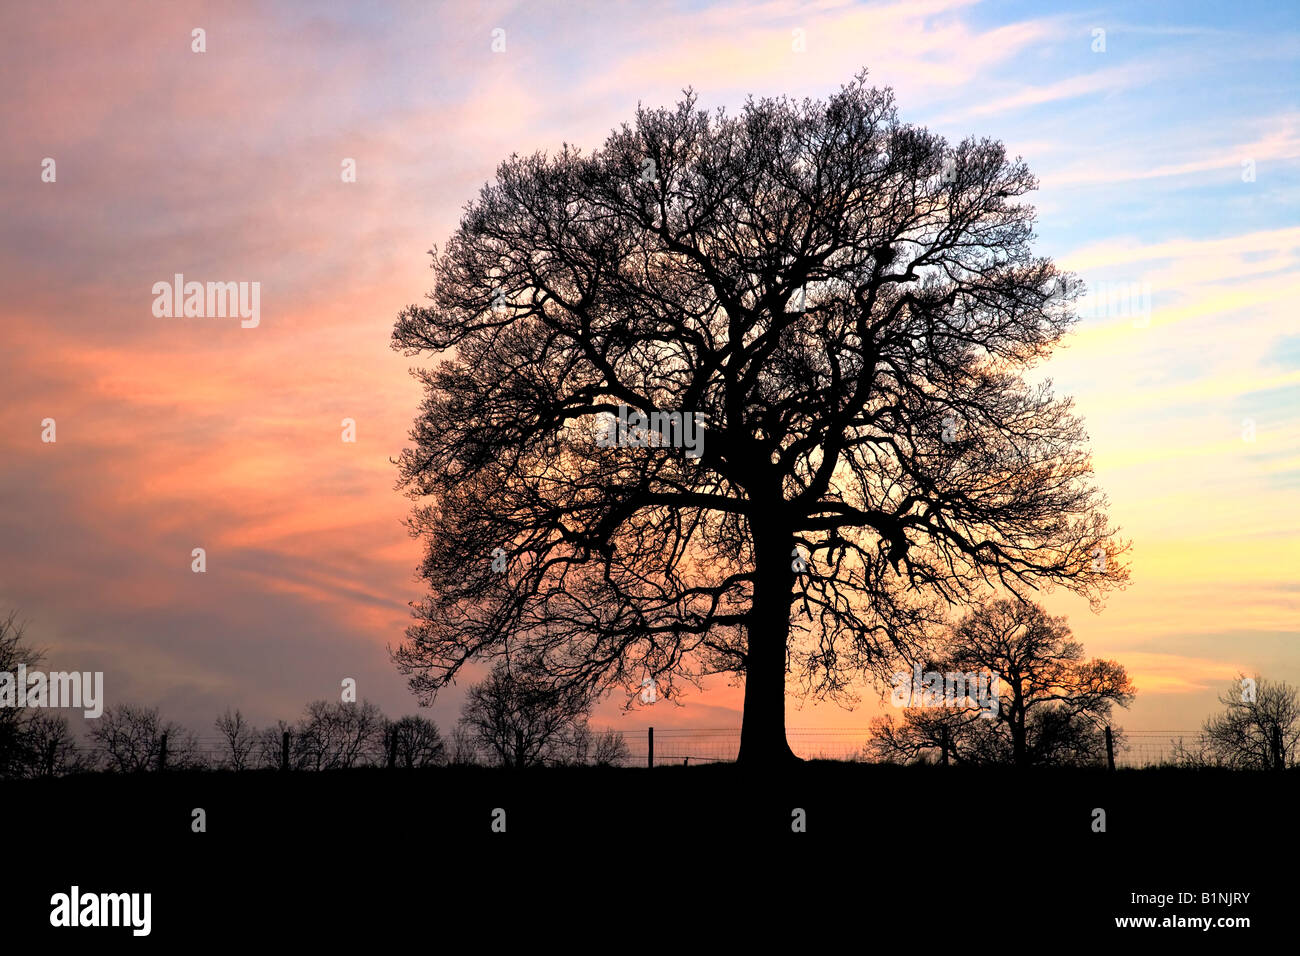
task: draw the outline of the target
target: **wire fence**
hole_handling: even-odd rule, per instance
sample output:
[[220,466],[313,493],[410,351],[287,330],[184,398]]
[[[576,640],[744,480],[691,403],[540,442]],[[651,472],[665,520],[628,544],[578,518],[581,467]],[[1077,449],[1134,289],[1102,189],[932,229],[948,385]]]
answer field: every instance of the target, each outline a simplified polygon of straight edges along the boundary
[[[740,729],[703,730],[663,728],[654,731],[655,763],[696,763],[734,761],[739,751]],[[1139,768],[1172,764],[1179,746],[1196,749],[1205,744],[1205,735],[1199,730],[1172,730],[1168,731],[1125,731],[1116,739],[1115,766]],[[787,730],[788,745],[801,758],[847,761],[868,760],[866,749],[872,737],[868,728],[792,728]],[[647,764],[649,753],[646,734],[627,736],[630,754],[627,764],[643,766]]]
[[[681,728],[593,729],[593,737],[616,735],[623,740],[611,764],[632,767],[703,764],[735,761],[740,750],[740,728]],[[1140,768],[1171,764],[1180,746],[1194,751],[1205,743],[1205,735],[1199,730],[1124,731],[1116,737],[1115,766]],[[793,752],[801,758],[846,761],[869,761],[866,750],[872,736],[868,728],[788,728],[786,736]],[[167,765],[174,767],[229,767],[232,750],[227,739],[219,735],[188,735],[168,741]],[[389,755],[385,740],[380,739],[315,764],[327,766],[386,766]],[[588,764],[606,761],[588,742],[587,746],[569,753],[562,745],[548,749],[548,760],[554,763]],[[100,744],[80,739],[68,748],[88,767],[105,767],[113,763],[109,754]],[[501,762],[497,755],[483,743],[460,741],[458,761],[490,765]],[[282,766],[281,747],[252,746],[245,761],[248,768]],[[453,758],[453,741],[444,737],[443,763]],[[301,753],[290,743],[290,766],[301,767]],[[157,764],[159,748],[155,745],[150,756],[150,764]]]
[[1166,765],[1173,762],[1176,751],[1181,747],[1194,751],[1200,750],[1207,743],[1207,737],[1201,730],[1178,731],[1123,731],[1123,749],[1116,753],[1116,767],[1132,767],[1139,768]]
[[[688,764],[735,761],[739,753],[741,734],[740,728],[712,729],[679,728],[655,728],[654,733],[654,756],[656,764]],[[805,758],[849,761],[862,759],[864,748],[871,734],[866,728],[843,728],[821,729],[789,728],[787,732],[788,743],[797,756]],[[627,763],[646,767],[649,761],[649,733],[644,732],[626,737],[631,755]]]

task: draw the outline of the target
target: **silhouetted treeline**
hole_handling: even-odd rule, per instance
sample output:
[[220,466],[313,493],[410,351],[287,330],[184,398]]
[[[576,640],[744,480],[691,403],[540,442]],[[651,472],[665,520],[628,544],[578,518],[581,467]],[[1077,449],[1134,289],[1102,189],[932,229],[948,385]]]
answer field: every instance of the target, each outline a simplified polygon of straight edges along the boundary
[[125,704],[105,708],[101,718],[91,722],[87,740],[76,741],[65,718],[42,711],[24,721],[22,734],[9,734],[0,745],[0,777],[58,776],[82,772],[143,773],[165,770],[265,770],[321,771],[365,767],[420,768],[454,765],[507,765],[511,766],[613,764],[626,758],[629,750],[620,731],[593,731],[583,718],[566,723],[562,732],[530,737],[526,755],[500,750],[481,727],[461,722],[446,740],[436,722],[418,714],[390,720],[372,701],[349,702],[312,701],[298,720],[259,728],[250,725],[239,710],[225,712],[215,723],[217,735],[203,738],[161,715],[159,709]]
[[[105,707],[101,716],[88,721],[87,740],[77,741],[65,716],[49,710],[30,707],[0,707],[0,778],[56,776],[85,772],[143,773],[164,770],[219,769],[237,771],[264,769],[318,771],[380,766],[409,769],[450,765],[493,764],[521,767],[543,764],[613,764],[625,760],[630,752],[621,732],[593,730],[589,724],[591,699],[558,695],[521,674],[499,666],[480,684],[471,688],[462,715],[448,742],[435,722],[418,714],[390,720],[372,701],[311,701],[297,720],[259,728],[250,724],[239,710],[227,710],[213,723],[217,735],[204,738],[163,716],[158,708],[124,703]],[[44,654],[29,644],[15,611],[0,619],[0,672],[14,673],[24,663],[30,670],[43,662]]]
[[[519,768],[543,765],[617,765],[630,763],[631,751],[622,732],[594,730],[588,721],[593,700],[557,690],[533,671],[500,663],[468,693],[460,718],[446,737],[434,721],[419,715],[390,719],[372,701],[312,701],[295,721],[256,728],[237,710],[228,709],[214,721],[215,735],[200,736],[149,707],[117,703],[87,723],[87,739],[78,741],[64,715],[34,707],[0,707],[0,778],[41,777],[97,772],[133,774],[195,769],[324,771],[366,767],[419,768],[478,764]],[[886,716],[873,723],[873,739],[860,757],[886,762],[1009,764],[1039,767],[1105,765],[1110,706],[1131,701],[1133,689],[1122,667],[1111,661],[1087,660],[1063,621],[1028,603],[997,602],[964,618],[943,644],[946,656],[932,658],[935,674],[998,673],[1003,690],[996,698],[921,693],[920,707],[911,705],[914,686],[895,688],[909,698],[901,724]],[[1226,710],[1209,718],[1196,744],[1178,743],[1168,764],[1192,768],[1281,769],[1294,766],[1300,743],[1300,695],[1287,683],[1241,676],[1220,699]],[[44,655],[25,641],[23,629],[12,614],[0,619],[0,673],[38,666]],[[1124,736],[1116,729],[1108,742],[1122,748]]]

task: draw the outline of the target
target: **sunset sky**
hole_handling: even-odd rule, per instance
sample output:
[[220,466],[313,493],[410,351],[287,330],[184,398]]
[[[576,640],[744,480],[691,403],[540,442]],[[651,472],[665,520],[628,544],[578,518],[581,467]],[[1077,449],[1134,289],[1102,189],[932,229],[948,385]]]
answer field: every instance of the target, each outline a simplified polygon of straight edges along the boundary
[[[400,524],[411,503],[396,491],[394,465],[421,398],[406,359],[388,348],[394,317],[430,288],[428,248],[451,235],[463,206],[510,153],[598,146],[638,105],[669,105],[692,85],[704,107],[738,108],[747,94],[825,97],[865,66],[873,83],[894,87],[901,118],[956,139],[972,134],[1000,139],[1039,176],[1037,249],[1090,284],[1148,284],[1150,322],[1090,313],[1045,370],[1087,422],[1098,480],[1132,549],[1133,583],[1094,615],[1078,597],[1047,595],[1091,654],[1120,660],[1140,688],[1136,704],[1116,722],[1133,730],[1196,729],[1238,670],[1300,683],[1300,6],[1272,3],[1023,4],[932,1],[891,3],[393,3],[344,14],[312,3],[6,4],[0,16],[4,150],[0,150],[0,282],[0,610],[17,607],[54,668],[105,671],[107,703],[148,703],[202,734],[228,704],[260,723],[294,719],[311,698],[336,698],[344,676],[392,716],[418,709],[384,649],[402,638],[420,550]],[[179,272],[188,279],[261,282],[261,320],[154,317],[152,285]],[[740,692],[721,681],[685,701],[622,714],[617,701],[601,705],[599,725],[740,727]],[[790,727],[861,727],[882,708],[869,688],[859,711],[789,703]],[[464,682],[431,710],[442,726],[455,721]],[[191,573],[194,547],[207,549],[207,573]],[[356,420],[357,443],[340,441],[342,418]],[[206,30],[206,53],[191,52],[193,29]],[[343,159],[356,160],[357,182],[341,181]],[[41,442],[45,418],[57,421],[57,442]],[[41,181],[44,158],[56,160],[56,182]],[[493,29],[505,30],[505,52],[491,52]]]

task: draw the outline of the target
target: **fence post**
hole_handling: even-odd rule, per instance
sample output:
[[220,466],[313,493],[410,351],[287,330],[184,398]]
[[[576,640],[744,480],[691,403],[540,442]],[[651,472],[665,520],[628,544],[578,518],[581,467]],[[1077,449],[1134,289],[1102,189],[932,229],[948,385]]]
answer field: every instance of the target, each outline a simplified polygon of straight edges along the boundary
[[282,734],[281,761],[281,770],[286,772],[289,768],[289,743],[290,733],[285,730]]
[[397,746],[397,735],[395,730],[390,730],[389,733],[388,759],[387,766],[390,770],[394,768],[396,764]]
[[648,728],[648,767],[652,768],[654,764],[654,731],[652,726]]
[[1114,771],[1115,769],[1112,732],[1110,726],[1106,724],[1104,732],[1107,756],[1107,762],[1108,770]]
[[166,770],[167,746],[167,732],[161,735],[158,768],[160,772]]

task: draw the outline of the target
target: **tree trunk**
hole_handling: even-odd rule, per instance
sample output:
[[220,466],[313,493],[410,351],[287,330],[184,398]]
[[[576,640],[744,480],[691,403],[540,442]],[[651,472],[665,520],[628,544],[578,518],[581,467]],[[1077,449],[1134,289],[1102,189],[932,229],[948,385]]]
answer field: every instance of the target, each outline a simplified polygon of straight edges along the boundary
[[1020,709],[1018,704],[1013,704],[1012,716],[1009,722],[1013,746],[1013,762],[1016,767],[1023,767],[1028,765],[1026,720],[1024,712]]
[[738,764],[763,767],[785,765],[798,761],[788,745],[785,730],[785,687],[791,592],[796,576],[792,566],[793,539],[791,533],[755,525],[756,582],[747,635],[747,648],[744,705]]

